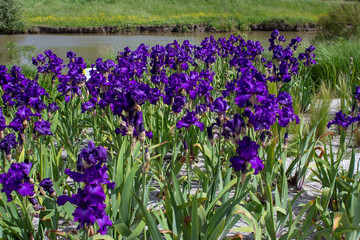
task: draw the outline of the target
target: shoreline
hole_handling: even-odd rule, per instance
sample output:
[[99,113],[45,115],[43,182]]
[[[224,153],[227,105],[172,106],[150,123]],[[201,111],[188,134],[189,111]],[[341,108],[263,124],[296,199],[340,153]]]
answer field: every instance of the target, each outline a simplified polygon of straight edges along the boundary
[[[48,33],[65,34],[93,34],[100,33],[104,34],[121,33],[173,33],[171,32],[181,33],[222,32],[241,31],[242,29],[237,28],[226,30],[220,30],[207,23],[200,24],[189,24],[155,25],[122,25],[108,26],[86,27],[65,27],[43,26],[30,26],[23,34],[44,34]],[[277,29],[280,31],[316,31],[318,28],[316,23],[311,22],[290,24],[280,20],[280,21],[258,23],[249,25],[247,30],[258,31],[270,31]]]

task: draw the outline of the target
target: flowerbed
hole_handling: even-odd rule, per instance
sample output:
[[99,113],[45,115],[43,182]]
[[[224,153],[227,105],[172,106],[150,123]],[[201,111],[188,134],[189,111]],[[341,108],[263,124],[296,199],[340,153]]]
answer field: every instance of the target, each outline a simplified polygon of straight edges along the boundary
[[[68,64],[49,50],[32,59],[39,72],[34,79],[27,79],[16,65],[9,70],[4,66],[0,66],[0,80],[3,106],[0,116],[0,147],[3,161],[0,178],[2,186],[0,202],[0,233],[4,237],[19,239],[65,238],[74,239],[215,239],[224,238],[241,218],[248,226],[232,230],[240,232],[252,232],[255,238],[287,239],[317,237],[357,236],[359,220],[353,213],[359,202],[358,174],[354,174],[355,156],[347,173],[339,173],[339,165],[347,148],[346,129],[341,130],[341,146],[337,154],[324,152],[322,156],[315,153],[318,140],[314,136],[315,127],[308,133],[300,132],[297,139],[289,143],[289,127],[300,122],[293,110],[293,99],[289,93],[294,91],[306,67],[315,64],[315,48],[311,46],[301,53],[295,53],[302,41],[298,36],[285,45],[285,38],[276,30],[271,34],[270,43],[271,60],[262,57],[264,50],[260,43],[233,36],[228,39],[207,38],[197,47],[186,41],[181,45],[175,41],[167,45],[150,47],[142,45],[132,52],[128,47],[118,54],[116,61],[98,59],[93,65],[88,80],[84,74],[85,64],[83,59],[68,51]],[[308,170],[308,162],[316,160],[317,171],[312,172],[327,191],[320,197],[304,205],[295,217],[292,211],[296,199],[288,202],[288,184],[295,184],[300,190]],[[346,128],[360,120],[354,107],[351,117],[339,114],[331,124],[338,124]],[[61,231],[60,219],[77,222],[77,231]],[[296,157],[288,167],[285,163],[289,144],[296,150]],[[149,206],[149,193],[158,192],[159,202]],[[202,170],[196,165],[200,157],[205,161]],[[358,88],[350,100],[355,102],[359,93]],[[38,227],[33,225],[33,217],[39,217]],[[61,156],[65,149],[67,156],[65,160]],[[82,142],[88,142],[85,148],[80,147]]]

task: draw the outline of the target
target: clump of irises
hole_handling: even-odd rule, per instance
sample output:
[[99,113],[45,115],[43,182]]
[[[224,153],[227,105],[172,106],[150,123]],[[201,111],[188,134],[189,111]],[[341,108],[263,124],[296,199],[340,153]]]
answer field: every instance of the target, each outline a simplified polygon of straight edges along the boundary
[[[23,162],[21,163],[12,163],[7,173],[0,174],[0,182],[3,187],[0,191],[5,193],[7,197],[7,201],[9,202],[13,200],[13,193],[14,191],[24,197],[27,197],[32,205],[35,211],[44,210],[44,206],[40,205],[36,198],[36,194],[34,190],[35,187],[33,179],[29,177],[30,171],[33,163],[27,163]],[[55,192],[52,188],[52,181],[48,178],[46,187],[42,181],[39,186],[43,185],[47,191],[51,191],[51,195]]]
[[248,164],[251,164],[251,168],[255,169],[254,170],[255,175],[259,173],[264,167],[262,159],[259,158],[258,153],[258,148],[261,147],[255,143],[257,142],[252,141],[249,137],[245,136],[242,140],[238,142],[236,151],[238,155],[233,157],[229,160],[232,165],[231,165],[234,169],[236,171],[240,171],[244,174],[245,173],[246,175]]
[[355,86],[355,91],[353,95],[354,103],[351,113],[348,115],[346,114],[341,110],[335,114],[335,118],[332,120],[328,122],[327,127],[330,128],[330,126],[335,125],[342,128],[346,129],[354,123],[356,122],[360,122],[360,115],[358,109],[359,109],[360,95],[360,86]]
[[[307,66],[315,64],[315,47],[309,46],[304,53],[296,53],[302,41],[299,37],[290,40],[289,44],[285,45],[286,39],[276,30],[271,33],[270,43],[271,59],[262,58],[264,50],[259,41],[244,40],[241,36],[232,36],[228,39],[222,38],[217,40],[213,37],[205,38],[199,46],[191,45],[189,41],[185,41],[181,44],[176,41],[165,46],[157,45],[151,48],[142,44],[135,51],[125,47],[124,52],[119,52],[115,61],[99,58],[92,64],[89,79],[84,74],[85,60],[69,50],[67,64],[49,49],[32,60],[39,74],[33,79],[27,79],[21,72],[21,68],[14,66],[9,70],[4,66],[0,66],[0,83],[4,108],[0,110],[0,148],[8,162],[12,163],[8,172],[0,175],[0,181],[10,202],[13,190],[27,197],[37,211],[43,208],[37,203],[33,180],[28,177],[32,163],[14,163],[14,152],[28,154],[33,151],[23,151],[30,139],[35,143],[39,143],[38,139],[56,137],[56,132],[51,131],[51,120],[53,113],[60,109],[58,103],[64,101],[71,104],[75,100],[80,102],[81,114],[92,114],[88,117],[96,117],[100,111],[103,117],[108,113],[112,113],[117,120],[112,131],[130,139],[132,150],[139,141],[146,152],[146,160],[151,159],[147,143],[159,141],[150,130],[148,118],[152,117],[147,109],[163,107],[167,109],[172,126],[171,134],[175,128],[186,152],[193,153],[192,137],[186,134],[206,130],[211,147],[221,146],[224,140],[231,143],[235,153],[227,159],[230,166],[244,177],[251,168],[255,175],[263,170],[264,164],[259,155],[260,146],[265,147],[266,140],[273,137],[271,129],[274,124],[287,129],[291,122],[300,122],[292,107],[292,98],[285,87],[299,71],[300,64]],[[86,229],[90,236],[94,234],[93,227],[96,222],[99,227],[98,233],[105,235],[113,223],[105,212],[106,188],[113,189],[115,184],[109,180],[107,165],[108,153],[104,146],[96,146],[91,139],[88,146],[79,153],[76,165],[66,169],[60,175],[66,174],[79,186],[74,194],[66,193],[57,198],[58,205],[64,205],[67,201],[76,206],[73,216],[75,221],[79,223],[78,229]],[[51,178],[45,178],[38,183],[41,194],[56,197]],[[329,125],[336,124],[347,127],[359,118],[354,116],[346,116],[341,111]],[[51,78],[51,86],[58,91],[55,97],[48,94],[41,84],[46,76]],[[219,79],[213,67],[217,61],[221,61],[227,67],[224,79]],[[268,86],[272,82],[278,86],[275,94],[270,94]],[[7,121],[3,112],[13,111],[12,118]],[[259,69],[265,68],[265,74]]]
[[78,229],[86,227],[91,228],[96,222],[99,226],[98,234],[106,234],[108,226],[112,226],[112,222],[109,217],[105,212],[106,204],[104,204],[106,197],[104,189],[105,184],[110,189],[114,189],[115,183],[110,181],[109,180],[107,172],[108,169],[104,163],[107,159],[107,151],[103,146],[95,147],[94,142],[90,141],[88,147],[82,150],[80,154],[79,153],[77,168],[80,172],[72,171],[66,168],[65,173],[77,183],[84,183],[84,188],[77,188],[77,193],[71,196],[65,195],[59,196],[57,201],[60,206],[65,204],[67,201],[77,206],[73,214],[75,221],[79,222]]

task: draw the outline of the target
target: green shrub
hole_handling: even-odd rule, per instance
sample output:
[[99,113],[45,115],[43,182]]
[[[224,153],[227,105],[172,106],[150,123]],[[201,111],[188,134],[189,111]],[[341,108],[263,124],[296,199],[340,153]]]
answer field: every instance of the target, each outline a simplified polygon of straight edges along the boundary
[[349,2],[336,7],[327,14],[319,18],[319,22],[320,30],[317,35],[317,39],[322,40],[326,40],[339,37],[349,39],[360,35],[360,2]]
[[25,28],[25,26],[21,16],[20,8],[18,4],[15,0],[0,0],[0,33],[10,33],[23,32]]

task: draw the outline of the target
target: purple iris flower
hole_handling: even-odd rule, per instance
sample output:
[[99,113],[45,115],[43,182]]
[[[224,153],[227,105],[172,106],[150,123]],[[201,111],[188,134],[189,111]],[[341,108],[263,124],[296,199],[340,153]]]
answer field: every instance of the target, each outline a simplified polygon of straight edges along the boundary
[[6,122],[6,120],[3,114],[2,109],[1,107],[0,110],[0,131],[2,131],[7,127]]
[[47,111],[51,113],[52,113],[58,110],[59,108],[59,107],[56,102],[52,102],[54,103],[49,104],[47,108]]
[[247,136],[242,139],[242,140],[238,142],[237,152],[238,156],[233,157],[229,160],[232,164],[231,166],[233,167],[235,171],[241,171],[245,174],[247,167],[247,163],[250,163],[252,168],[255,170],[254,175],[258,174],[264,167],[263,162],[258,156],[258,149],[260,146],[258,145],[248,137]]
[[272,124],[273,125],[276,121],[276,116],[279,110],[279,105],[275,96],[269,94],[265,96],[258,96],[258,100],[261,105],[256,104],[254,105],[254,109],[255,111],[253,112],[248,108],[244,110],[243,116],[247,117],[248,119],[248,123],[252,124],[254,126],[254,130],[256,131],[265,129],[269,130]]
[[234,91],[236,86],[235,82],[231,81],[232,82],[227,82],[225,86],[226,91],[225,89],[222,93],[223,97],[227,97],[230,93]]
[[186,103],[186,97],[181,95],[177,95],[174,99],[172,107],[173,112],[177,113],[181,112],[181,111]]
[[128,131],[128,127],[126,122],[124,120],[118,129],[117,127],[114,132],[117,134],[121,134],[122,136],[126,136]]
[[29,97],[28,103],[29,105],[30,106],[40,112],[44,109],[46,109],[46,106],[39,97]]
[[280,35],[280,33],[278,29],[277,29],[273,30],[273,32],[271,34],[271,39],[277,39]]
[[145,131],[143,117],[142,111],[138,111],[140,112],[136,112],[135,115],[134,124],[135,122],[135,131],[136,129],[137,134],[139,134],[144,131]]
[[39,64],[38,60],[34,57],[33,56],[32,61],[33,65],[38,66]]
[[289,43],[289,47],[293,47],[294,51],[296,51],[298,46],[301,44],[302,39],[299,37],[295,37],[297,38],[291,39],[291,42]]
[[260,140],[262,143],[266,143],[264,142],[267,141],[273,137],[273,135],[271,131],[263,131],[260,136]]
[[16,116],[18,118],[22,120],[22,121],[27,120],[29,121],[30,119],[30,117],[34,116],[41,117],[41,114],[37,113],[32,113],[31,109],[30,109],[25,106],[21,106],[17,111]]
[[295,114],[291,105],[289,106],[283,106],[279,112],[278,113],[278,121],[280,126],[285,127],[290,123],[290,122],[295,120],[297,125],[299,122],[299,117]]
[[96,70],[102,73],[104,73],[109,72],[111,68],[115,66],[115,65],[114,61],[110,59],[105,61],[104,63],[102,58],[98,58],[96,61]]
[[304,62],[304,65],[307,66],[312,64],[316,64],[316,60],[314,60],[315,56],[315,54],[313,52],[315,51],[315,47],[311,45],[310,47],[305,50],[305,53],[300,53],[298,57],[300,61],[301,60],[305,61]]
[[227,104],[226,100],[223,99],[223,97],[218,97],[210,106],[210,108],[211,112],[215,112],[219,114],[220,115],[224,115],[226,111],[231,107]]
[[160,84],[161,80],[160,76],[156,75],[153,75],[151,78],[152,83],[156,84],[156,85]]
[[67,54],[67,58],[74,59],[76,57],[76,53],[72,52],[73,51],[68,51]]
[[32,164],[33,163],[13,163],[10,167],[7,173],[0,174],[0,183],[3,185],[3,189],[1,189],[1,192],[5,192],[7,196],[7,201],[9,202],[13,200],[11,193],[14,191],[18,192],[20,195],[25,196],[32,196],[35,194],[34,191],[34,185],[29,182],[29,175]]
[[243,108],[250,105],[249,103],[250,97],[251,99],[252,94],[242,94],[238,93],[238,95],[234,98],[235,102],[239,107]]
[[339,125],[345,128],[349,127],[353,122],[357,120],[358,117],[353,118],[352,116],[345,116],[347,115],[341,112],[343,111],[340,111],[335,114],[335,119],[331,121],[328,122],[327,127],[328,128],[332,125],[334,124]]
[[20,118],[14,118],[10,123],[8,127],[13,129],[14,131],[19,132],[23,130],[24,129],[23,122]]
[[93,97],[94,98],[92,98],[88,101],[84,103],[82,103],[81,108],[82,109],[81,113],[83,113],[96,107],[97,99]]
[[258,108],[255,108],[255,115],[252,111],[247,108],[244,112],[243,116],[248,117],[248,123],[250,123],[254,126],[254,130],[256,131],[265,129],[269,130],[272,124],[273,125],[275,123],[276,119],[276,115],[274,116],[272,112],[266,111],[267,110],[260,107],[256,107]]
[[179,129],[180,128],[188,128],[192,125],[194,125],[200,128],[201,131],[205,130],[204,129],[204,124],[198,121],[197,117],[195,112],[188,111],[186,116],[181,119],[181,120],[176,123],[176,127]]
[[39,73],[54,73],[55,76],[61,74],[61,71],[64,66],[63,64],[62,66],[63,61],[62,59],[57,57],[51,50],[47,50],[43,53],[46,55],[39,54],[36,59],[37,60],[33,59],[33,64],[36,65]]
[[207,128],[207,134],[210,142],[213,147],[215,144],[214,139],[215,141],[214,136],[213,129],[216,124],[214,123],[208,127]]
[[239,156],[235,156],[229,159],[230,164],[231,162],[231,167],[233,167],[235,171],[242,171],[240,172],[245,173],[247,168],[246,164],[246,160],[242,158]]
[[270,44],[269,51],[272,51],[276,46],[275,40],[276,41],[277,39],[278,41],[281,36],[279,31],[277,30],[279,29],[275,29],[271,34],[271,38],[269,40]]
[[45,56],[43,54],[39,54],[39,56],[38,54],[36,59],[40,62],[45,60]]
[[153,138],[153,134],[152,131],[145,131],[146,135],[146,138],[147,136],[150,140],[151,139]]
[[90,165],[97,164],[98,162],[102,163],[106,162],[107,158],[107,150],[102,146],[96,147],[95,149],[95,145],[93,141],[90,141],[88,147],[85,149],[81,150],[81,151],[78,157],[78,165],[80,169],[77,170],[81,171],[82,169],[82,164],[79,164],[84,160]]
[[39,185],[47,192],[51,195],[55,193],[54,189],[53,188],[53,184],[52,180],[49,179],[51,178],[44,178],[40,183]]
[[100,227],[97,233],[106,234],[108,226],[112,226],[112,222],[106,214],[105,212],[106,204],[102,203],[105,201],[106,197],[103,186],[103,184],[107,184],[108,188],[114,189],[116,183],[109,181],[107,172],[108,168],[104,165],[102,167],[102,161],[84,170],[84,173],[74,172],[66,168],[65,173],[76,182],[84,182],[85,184],[84,189],[79,188],[76,194],[71,196],[65,195],[60,196],[57,201],[59,205],[64,205],[67,201],[77,206],[73,214],[75,221],[79,222],[78,228],[82,228],[86,225],[93,225],[96,221]]
[[286,106],[292,105],[293,101],[292,103],[292,97],[289,93],[285,92],[280,92],[278,95],[277,100],[279,104]]
[[16,137],[14,133],[11,133],[7,135],[0,141],[0,149],[4,151],[6,155],[10,155],[11,153],[11,149],[15,148],[18,144],[17,140],[16,142]]
[[196,105],[195,110],[195,111],[197,115],[201,115],[205,113],[207,111],[207,107],[206,104],[198,104],[200,105]]
[[44,209],[44,206],[41,206],[38,202],[35,197],[35,195],[30,197],[29,196],[29,201],[33,206],[34,210],[37,211]]
[[34,123],[35,127],[34,125],[34,133],[36,132],[40,135],[52,135],[54,134],[50,131],[50,127],[51,123],[42,119],[41,120]]
[[107,227],[112,226],[112,222],[107,215],[106,215],[102,216],[103,217],[97,219],[97,222],[100,228],[98,231],[99,233],[103,235],[106,234],[107,230]]
[[233,119],[226,121],[223,127],[223,130],[222,135],[226,137],[226,138],[233,137],[238,137],[240,134],[242,129],[245,128],[245,122],[241,115],[238,113],[234,115]]
[[[85,224],[86,225],[92,225],[95,223],[96,219],[95,215],[94,210],[98,211],[100,210],[101,211],[97,205],[95,208],[83,208],[80,206],[78,206],[75,210],[73,214],[75,223],[76,222],[78,222],[80,223],[79,228],[83,228]],[[80,195],[80,193],[77,194]]]
[[356,86],[356,89],[354,93],[355,97],[359,102],[360,100],[360,86]]
[[84,182],[90,184],[107,184],[108,188],[112,188],[115,186],[114,183],[109,181],[107,172],[108,168],[100,162],[86,169],[82,172],[84,173],[74,172],[69,169],[65,169],[65,173],[75,181],[78,182]]
[[280,42],[285,42],[286,40],[284,36],[282,35],[280,35],[278,39]]

